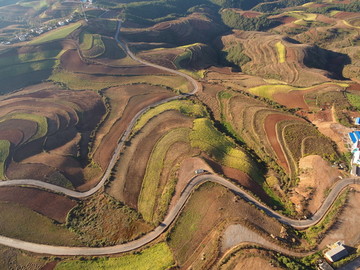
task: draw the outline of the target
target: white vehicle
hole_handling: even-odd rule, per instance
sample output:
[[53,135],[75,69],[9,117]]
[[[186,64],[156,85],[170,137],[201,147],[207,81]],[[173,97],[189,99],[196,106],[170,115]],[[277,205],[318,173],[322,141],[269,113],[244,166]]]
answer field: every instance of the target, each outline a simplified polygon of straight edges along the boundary
[[196,169],[195,172],[195,174],[199,174],[207,172],[206,170],[202,169]]

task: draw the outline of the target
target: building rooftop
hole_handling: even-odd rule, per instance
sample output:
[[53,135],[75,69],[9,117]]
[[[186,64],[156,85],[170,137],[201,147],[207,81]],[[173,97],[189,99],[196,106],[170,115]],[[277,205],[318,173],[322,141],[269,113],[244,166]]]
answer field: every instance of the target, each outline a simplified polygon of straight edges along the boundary
[[327,252],[325,254],[325,258],[326,258],[332,262],[338,261],[339,260],[348,255],[348,253],[346,249],[342,244],[338,244]]

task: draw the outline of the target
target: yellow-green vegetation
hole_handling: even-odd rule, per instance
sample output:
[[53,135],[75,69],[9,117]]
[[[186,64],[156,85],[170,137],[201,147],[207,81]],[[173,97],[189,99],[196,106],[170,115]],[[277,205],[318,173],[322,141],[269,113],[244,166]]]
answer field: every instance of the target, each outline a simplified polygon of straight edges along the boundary
[[53,74],[49,79],[55,82],[59,82],[67,85],[70,89],[75,90],[89,89],[92,90],[99,90],[107,88],[114,86],[122,85],[139,84],[144,84],[157,85],[167,87],[174,90],[174,91],[186,93],[189,92],[189,85],[188,81],[184,78],[180,76],[164,75],[138,75],[130,76],[93,76],[85,74],[73,73],[65,71],[61,71]]
[[105,193],[103,193],[82,201],[68,213],[66,226],[79,235],[80,240],[85,244],[89,246],[101,246],[118,244],[132,240],[147,232],[153,228],[151,226],[143,221],[138,213],[114,199]]
[[38,37],[29,42],[29,44],[33,45],[37,45],[43,43],[64,38],[80,27],[82,24],[81,22],[77,22],[77,23],[70,24],[57,29],[53,30]]
[[8,237],[37,243],[59,245],[68,245],[72,246],[80,244],[75,233],[68,230],[63,226],[54,224],[52,220],[33,211],[28,208],[17,204],[4,202],[0,202],[0,209],[1,217],[0,222],[1,234]]
[[169,248],[166,243],[160,243],[153,246],[143,250],[131,255],[126,255],[121,257],[103,258],[98,258],[91,260],[71,260],[62,262],[58,264],[55,269],[58,270],[66,270],[70,269],[75,270],[96,270],[100,269],[115,270],[119,269],[124,270],[157,270],[168,269],[174,265],[174,261],[173,256]]
[[100,35],[96,34],[92,34],[85,31],[81,33],[80,38],[80,48],[84,56],[88,58],[95,58],[101,55],[105,52],[105,46]]
[[91,49],[93,42],[93,34],[90,33],[86,31],[82,31],[79,37],[80,48],[82,51]]
[[208,114],[207,113],[204,107],[189,100],[175,100],[160,105],[150,109],[139,119],[134,127],[132,132],[135,133],[137,132],[144,127],[146,123],[154,117],[166,111],[173,110],[177,110],[184,114],[189,116],[198,118],[199,117],[204,117]]
[[6,140],[0,140],[0,180],[6,179],[5,178],[5,164],[7,157],[8,159],[10,147],[10,142]]
[[360,95],[353,94],[351,93],[346,93],[346,96],[351,105],[357,109],[358,110],[360,110]]
[[336,10],[331,10],[330,12],[330,16],[334,16],[340,12],[342,11]]
[[22,1],[18,3],[20,6],[25,7],[32,8],[37,11],[42,9],[48,7],[48,4],[46,0],[41,0],[39,1]]
[[[144,219],[149,222],[157,222],[153,220],[154,214],[157,209],[157,205],[163,200],[167,202],[166,205],[170,202],[172,191],[171,189],[164,193],[164,187],[159,186],[161,174],[163,169],[164,161],[166,155],[171,145],[178,142],[189,142],[190,129],[186,128],[178,128],[172,130],[163,136],[155,145],[148,162],[145,175],[142,184],[142,188],[139,196],[138,203],[139,211],[142,215]],[[163,213],[161,213],[156,215],[161,217]],[[162,209],[162,211],[166,211],[168,209]]]
[[34,114],[20,113],[14,113],[12,114],[8,114],[0,118],[0,122],[2,122],[11,119],[19,119],[32,121],[37,123],[37,132],[28,140],[31,141],[43,137],[47,134],[48,129],[48,125],[46,117]]
[[[310,90],[315,87],[319,87],[318,86],[304,87],[296,87],[288,85],[278,84],[273,84],[269,85],[263,85],[255,87],[248,89],[249,92],[253,94],[271,99],[272,99],[273,95],[277,93],[287,93],[294,90],[302,91],[303,90]],[[336,85],[342,87],[348,87],[349,85],[345,83],[339,83],[327,82],[320,85],[332,85],[330,84]]]
[[286,60],[286,48],[281,41],[280,41],[275,44],[278,54],[278,59],[279,63],[284,63]]
[[213,124],[209,119],[205,118],[201,118],[193,120],[193,129],[190,135],[191,145],[204,151],[213,158],[221,163],[226,166],[237,169],[246,173],[252,177],[253,179],[260,180],[261,176],[258,169],[256,164],[246,152],[235,144],[231,139],[227,137],[216,129]]
[[322,235],[332,226],[335,221],[336,216],[338,215],[340,210],[344,205],[346,202],[348,194],[348,190],[344,192],[335,200],[335,201],[326,215],[319,223],[311,227],[304,231],[305,236],[307,240],[310,244],[316,244],[317,240],[321,239]]
[[183,69],[179,69],[180,72],[181,70],[181,72],[189,75],[193,77],[194,78],[198,79],[202,79],[206,77],[205,76],[207,72],[206,70],[198,70],[196,71]]

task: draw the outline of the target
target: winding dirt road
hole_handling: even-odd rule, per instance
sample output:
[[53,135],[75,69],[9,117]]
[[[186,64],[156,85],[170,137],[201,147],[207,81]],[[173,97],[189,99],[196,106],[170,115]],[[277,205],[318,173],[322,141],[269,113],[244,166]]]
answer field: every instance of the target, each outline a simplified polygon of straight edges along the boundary
[[[149,243],[161,235],[171,224],[179,214],[196,187],[208,181],[214,182],[224,186],[265,212],[268,215],[277,219],[282,223],[301,229],[306,228],[315,224],[321,220],[337,197],[346,186],[353,184],[360,184],[360,178],[356,179],[350,178],[341,180],[334,185],[330,193],[320,208],[311,218],[304,220],[296,220],[280,215],[259,201],[250,194],[227,180],[215,174],[203,174],[192,178],[182,192],[180,198],[176,204],[169,212],[162,223],[152,231],[139,239],[123,244],[106,247],[70,247],[38,244],[11,238],[0,236],[0,244],[11,247],[37,253],[55,255],[105,255],[125,252],[137,249]],[[0,186],[31,186],[48,190],[52,192],[60,193],[75,198],[85,198],[95,193],[102,187],[109,176],[123,147],[124,143],[129,136],[134,125],[141,115],[150,108],[169,101],[182,98],[194,94],[199,90],[199,83],[186,74],[147,62],[137,58],[129,49],[127,45],[120,42],[118,38],[121,22],[119,22],[115,38],[118,43],[124,48],[131,58],[140,63],[168,71],[188,79],[194,87],[193,91],[189,94],[185,94],[167,99],[157,102],[138,112],[131,122],[119,141],[118,145],[104,174],[98,184],[93,188],[85,192],[79,192],[36,180],[30,179],[26,179],[12,180],[0,182]]]

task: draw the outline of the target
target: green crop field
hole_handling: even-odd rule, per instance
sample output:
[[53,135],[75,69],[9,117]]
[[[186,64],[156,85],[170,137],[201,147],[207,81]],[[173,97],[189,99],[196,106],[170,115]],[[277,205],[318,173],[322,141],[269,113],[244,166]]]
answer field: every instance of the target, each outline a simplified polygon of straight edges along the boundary
[[[142,215],[144,219],[149,222],[153,222],[154,213],[156,209],[157,199],[163,192],[164,187],[160,187],[159,183],[165,159],[166,154],[170,146],[177,142],[189,142],[189,136],[190,130],[187,128],[178,128],[170,131],[161,138],[155,145],[148,162],[145,175],[143,180],[142,187],[139,197],[138,202],[139,211]],[[169,196],[164,197],[169,203]]]
[[252,177],[252,178],[257,180],[261,179],[258,168],[252,159],[241,149],[237,147],[235,143],[231,141],[214,127],[212,122],[208,119],[204,118],[194,119],[193,129],[190,135],[191,145],[204,151],[212,157],[226,166],[240,170],[246,173]]
[[169,248],[166,243],[160,243],[153,246],[136,253],[136,254],[119,257],[106,258],[106,257],[90,260],[71,260],[62,262],[57,265],[55,269],[58,270],[66,270],[70,269],[75,270],[96,270],[101,269],[114,270],[118,269],[125,270],[163,270],[168,269],[174,265],[174,261],[173,256]]
[[350,93],[346,93],[346,96],[351,105],[355,107],[358,110],[360,110],[360,96],[355,94]]
[[8,158],[10,151],[10,142],[6,140],[0,140],[0,180],[6,179],[5,178],[5,163],[7,158]]
[[132,132],[135,133],[137,132],[144,127],[146,123],[154,117],[166,111],[171,110],[177,110],[186,115],[197,118],[200,117],[204,117],[208,114],[207,113],[204,107],[198,104],[195,104],[189,100],[175,100],[160,105],[150,109],[139,119],[134,127]]
[[30,45],[37,45],[43,43],[65,38],[67,36],[77,29],[82,26],[82,23],[80,22],[76,22],[78,23],[71,24],[51,31],[40,36],[29,42]]
[[0,118],[0,122],[2,122],[11,119],[21,119],[26,120],[33,121],[37,123],[37,130],[36,134],[29,139],[29,141],[32,141],[39,138],[43,137],[47,134],[48,130],[48,128],[47,119],[43,116],[38,115],[34,114],[18,113],[14,113],[12,114],[8,114]]

